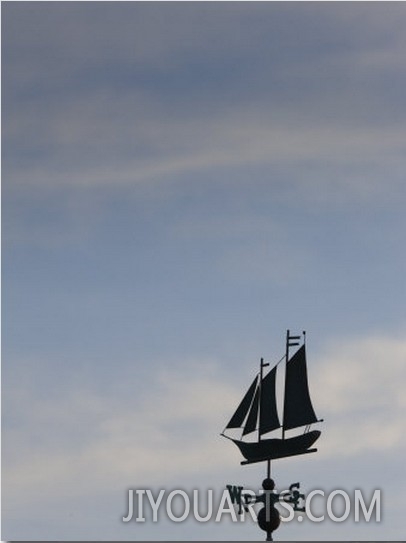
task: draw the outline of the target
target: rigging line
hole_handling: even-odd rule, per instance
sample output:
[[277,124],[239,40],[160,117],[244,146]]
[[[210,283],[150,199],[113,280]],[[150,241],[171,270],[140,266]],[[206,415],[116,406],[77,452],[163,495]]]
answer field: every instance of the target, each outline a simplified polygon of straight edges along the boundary
[[284,354],[280,360],[274,365],[276,366],[282,362],[282,360],[285,360],[286,356],[286,354]]
[[276,363],[274,367],[278,366],[286,357],[286,354],[284,354],[280,360]]
[[234,439],[228,436],[222,432],[220,435],[232,441],[234,441]]
[[[284,354],[280,360],[274,365],[272,366],[272,370],[276,367],[286,358],[286,354]],[[271,367],[272,363],[270,362],[268,363],[264,362],[264,366],[265,364],[269,364]],[[256,373],[257,377],[260,373],[260,370]]]
[[[265,362],[264,360],[264,367],[269,366],[272,366],[273,369],[279,365],[286,357],[286,354],[284,354],[280,360],[275,364],[273,366],[272,365],[272,362]],[[261,371],[262,370],[258,370],[255,374],[256,378],[257,377],[260,375]]]

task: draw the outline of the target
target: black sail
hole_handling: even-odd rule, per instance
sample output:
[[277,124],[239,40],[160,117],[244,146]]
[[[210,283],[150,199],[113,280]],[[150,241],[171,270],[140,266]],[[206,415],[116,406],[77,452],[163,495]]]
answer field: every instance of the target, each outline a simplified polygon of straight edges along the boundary
[[261,388],[260,411],[259,431],[260,435],[264,434],[280,427],[280,422],[278,416],[277,410],[275,386],[276,384],[276,373],[277,367],[275,366],[262,381]]
[[259,388],[257,388],[255,394],[250,410],[248,416],[243,432],[243,436],[256,430],[258,418],[259,398]]
[[285,430],[291,429],[310,424],[318,421],[311,402],[309,392],[307,375],[305,345],[303,345],[291,358],[286,365],[285,389],[283,426]]
[[231,419],[225,428],[240,428],[242,425],[246,417],[252,403],[252,401],[257,385],[258,377],[256,377],[245,395]]

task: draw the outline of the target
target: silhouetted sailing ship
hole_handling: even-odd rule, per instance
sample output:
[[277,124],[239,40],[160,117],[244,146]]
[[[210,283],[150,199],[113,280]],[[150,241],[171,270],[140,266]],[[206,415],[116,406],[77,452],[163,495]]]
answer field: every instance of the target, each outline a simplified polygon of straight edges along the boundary
[[[308,385],[305,341],[293,355],[289,359],[289,348],[300,345],[301,336],[291,336],[288,329],[286,339],[286,355],[264,376],[264,368],[270,365],[261,359],[260,370],[225,429],[231,429],[242,428],[242,435],[240,440],[221,434],[235,443],[246,460],[242,464],[264,461],[313,452],[318,449],[309,449],[322,433],[318,430],[310,430],[311,424],[323,421],[318,420],[311,402]],[[286,363],[282,425],[278,415],[276,395],[276,377],[278,366],[285,359]],[[291,437],[285,437],[286,431],[295,429],[305,426],[304,433]],[[281,428],[282,432],[282,438],[263,438],[264,435]],[[241,438],[255,431],[259,432],[257,441],[245,441]],[[302,336],[305,340],[305,331]]]

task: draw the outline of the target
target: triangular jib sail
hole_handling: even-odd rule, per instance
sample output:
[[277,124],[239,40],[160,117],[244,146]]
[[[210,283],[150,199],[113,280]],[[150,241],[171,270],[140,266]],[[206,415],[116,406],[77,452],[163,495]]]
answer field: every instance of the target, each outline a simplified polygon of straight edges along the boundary
[[257,375],[254,380],[234,414],[229,422],[225,428],[238,428],[242,427],[244,421],[251,406],[252,402],[257,387],[258,379]]

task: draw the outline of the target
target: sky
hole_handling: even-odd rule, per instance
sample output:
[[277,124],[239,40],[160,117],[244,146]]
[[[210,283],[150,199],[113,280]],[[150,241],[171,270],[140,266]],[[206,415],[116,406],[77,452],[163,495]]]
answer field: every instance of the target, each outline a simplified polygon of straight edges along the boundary
[[237,448],[219,436],[258,369],[260,356],[273,363],[283,355],[286,330],[307,332],[310,389],[315,410],[324,420],[316,454],[274,462],[273,476],[279,489],[299,480],[304,491],[363,490],[368,498],[375,489],[382,489],[382,522],[290,522],[274,533],[278,540],[399,540],[404,538],[406,326],[405,303],[406,160],[405,91],[406,6],[401,2],[118,2],[2,2],[2,234],[3,250],[2,397],[3,456],[2,540],[262,540],[264,535],[253,522],[172,523],[164,517],[157,523],[124,523],[128,489],[212,489],[220,493],[229,482],[260,489],[264,465],[241,466]]

